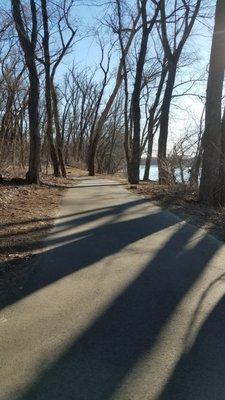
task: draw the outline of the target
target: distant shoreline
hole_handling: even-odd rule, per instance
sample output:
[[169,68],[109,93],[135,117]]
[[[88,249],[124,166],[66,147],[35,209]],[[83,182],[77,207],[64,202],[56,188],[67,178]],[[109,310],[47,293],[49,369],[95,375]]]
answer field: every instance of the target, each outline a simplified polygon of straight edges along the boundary
[[[186,158],[185,160],[184,158],[185,166],[188,168],[192,166],[193,160],[192,158]],[[157,157],[152,157],[151,161],[151,165],[158,166]],[[142,158],[141,161],[140,166],[145,166],[146,158]]]

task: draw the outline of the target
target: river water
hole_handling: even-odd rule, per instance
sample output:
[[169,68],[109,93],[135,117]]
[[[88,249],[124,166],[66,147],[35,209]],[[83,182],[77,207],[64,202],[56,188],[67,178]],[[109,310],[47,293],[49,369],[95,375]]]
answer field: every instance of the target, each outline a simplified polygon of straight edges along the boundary
[[[152,181],[158,181],[158,166],[154,164],[152,164],[150,170],[150,174],[149,179]],[[181,179],[180,170],[178,169],[175,171],[176,175],[176,180],[177,182],[181,182],[182,181]],[[140,180],[143,180],[144,173],[145,167],[146,166],[142,165],[140,167]],[[189,178],[189,174],[188,167],[185,171],[184,169],[184,177],[186,182],[188,182]],[[124,171],[123,170],[124,176],[127,176],[127,173]]]
[[[158,166],[156,165],[151,165],[150,172],[150,174],[149,179],[153,181],[157,181],[158,179]],[[180,170],[178,168],[175,172],[176,174],[176,178],[177,182],[181,182]],[[142,181],[144,174],[145,166],[143,165],[141,165],[140,168],[140,178]],[[185,171],[184,169],[184,175],[185,181],[187,181],[189,180],[189,176],[188,167]]]
[[[150,174],[149,179],[155,181],[159,180],[158,179],[158,166],[156,165],[151,165],[150,170]],[[140,178],[142,181],[144,174],[145,166],[143,165],[141,165],[140,168]]]

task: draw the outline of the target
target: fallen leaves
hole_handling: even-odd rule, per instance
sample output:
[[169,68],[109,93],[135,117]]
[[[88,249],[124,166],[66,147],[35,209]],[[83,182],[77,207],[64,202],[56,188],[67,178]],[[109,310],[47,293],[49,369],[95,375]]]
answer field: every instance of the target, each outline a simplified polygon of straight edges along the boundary
[[160,185],[156,182],[142,182],[135,187],[132,185],[126,187],[130,190],[147,198],[152,201],[155,201],[161,205],[180,215],[183,219],[191,222],[198,226],[202,227],[222,240],[225,241],[225,208],[215,209],[204,207],[198,203],[198,193],[189,186],[180,184],[171,186],[165,185]]
[[[56,181],[51,185],[16,185],[9,182],[5,182],[0,185],[0,213],[1,217],[0,224],[0,301],[4,301],[15,294],[17,290],[21,290],[30,272],[31,266],[31,258],[41,250],[41,242],[53,224],[61,199],[63,189],[68,183],[64,181],[59,188]],[[49,177],[47,181],[52,181]]]

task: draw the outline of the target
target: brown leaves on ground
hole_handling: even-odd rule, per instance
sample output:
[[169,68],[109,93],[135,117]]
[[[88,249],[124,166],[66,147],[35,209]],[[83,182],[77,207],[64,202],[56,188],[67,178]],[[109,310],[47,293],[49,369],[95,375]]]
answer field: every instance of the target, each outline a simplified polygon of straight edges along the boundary
[[170,209],[173,212],[178,214],[182,218],[196,225],[204,228],[216,236],[221,240],[225,241],[225,208],[221,208],[216,210],[211,208],[205,207],[198,203],[198,192],[189,186],[187,185],[180,184],[168,186],[169,185],[160,185],[156,182],[142,182],[138,185],[128,185],[127,188],[132,191],[147,198],[152,201],[155,201],[163,207]]
[[49,229],[52,225],[61,196],[62,188],[43,186],[33,185],[27,186],[1,185],[0,200],[0,211],[1,215],[0,228],[0,261],[7,260],[13,257],[22,257],[29,252],[32,248],[33,241],[41,239],[44,233],[42,232]]
[[81,178],[85,176],[88,176],[88,171],[80,168],[78,168],[74,166],[69,166],[71,167],[67,167],[67,171],[68,177],[71,176],[77,178]]
[[41,242],[53,225],[61,200],[63,190],[69,186],[75,185],[76,181],[72,179],[55,178],[51,176],[41,176],[42,184],[38,185],[27,185],[23,182],[18,180],[18,184],[10,180],[10,176],[7,176],[7,181],[0,185],[0,213],[1,217],[0,224],[0,300],[7,298],[13,293],[22,288],[29,274],[31,267],[30,258],[41,250]]

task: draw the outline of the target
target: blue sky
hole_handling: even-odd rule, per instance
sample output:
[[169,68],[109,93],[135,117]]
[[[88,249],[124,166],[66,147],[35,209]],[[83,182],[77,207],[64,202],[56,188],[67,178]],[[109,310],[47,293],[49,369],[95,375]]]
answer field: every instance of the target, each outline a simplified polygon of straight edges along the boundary
[[[100,24],[107,9],[103,7],[95,6],[96,0],[76,0],[73,13],[73,17],[76,21],[78,28],[78,37],[83,39],[76,43],[71,53],[66,56],[58,71],[57,76],[58,83],[60,83],[67,68],[75,64],[78,70],[83,70],[90,67],[93,71],[99,64],[100,56],[99,48],[96,42],[96,38],[91,34],[93,29]],[[192,75],[197,77],[200,70],[205,70],[209,61],[211,41],[211,32],[205,25],[213,26],[213,17],[211,20],[207,20],[202,23],[197,22],[187,46],[188,49],[195,50],[198,55],[199,61],[190,68],[184,69],[184,77],[181,76],[179,79],[185,79],[185,76],[191,73]],[[202,103],[196,97],[186,96],[176,101],[177,105],[172,108],[172,115],[170,127],[173,134],[171,135],[173,139],[170,140],[170,145],[173,146],[173,140],[176,141],[186,126],[191,125],[190,114],[199,117],[202,110]],[[209,3],[214,11],[216,0],[203,0],[203,4]],[[205,85],[199,85],[194,88],[203,94],[205,93]],[[7,6],[10,10],[10,0],[1,0],[1,6]],[[118,55],[117,53],[112,61],[113,66],[117,65]],[[98,73],[95,79],[101,79],[100,73]],[[151,42],[148,49],[151,54]],[[108,32],[106,30],[106,41]]]
[[[98,6],[91,5],[91,1],[88,2],[89,5],[85,5],[83,1],[78,2],[74,11],[78,20],[80,19],[81,32],[84,34],[86,28],[87,32],[90,26],[96,26],[102,18],[105,13],[105,9]],[[202,58],[203,62],[207,62],[209,56],[210,44],[211,36],[208,29],[202,24],[197,23],[193,31],[192,38],[192,44],[199,50],[199,54]],[[77,46],[77,56],[79,56],[79,63],[88,65],[92,64],[95,65],[98,60],[99,53],[98,48],[94,39],[90,37],[85,37]],[[210,0],[211,5],[211,9],[214,10],[215,4],[215,0]],[[206,23],[212,25],[212,21],[207,20]]]
[[[75,8],[76,17],[79,22],[80,33],[83,38],[75,47],[73,53],[67,57],[65,65],[69,65],[74,61],[78,69],[90,68],[94,69],[98,65],[100,57],[99,48],[94,37],[87,35],[85,38],[85,32],[90,33],[90,27],[94,27],[99,24],[98,20],[102,20],[105,10],[100,7],[90,6],[83,4],[84,5],[78,4]],[[176,101],[176,105],[172,107],[170,128],[171,132],[169,145],[170,149],[183,133],[185,129],[193,129],[196,124],[194,120],[199,118],[201,114],[203,105],[202,102],[193,96],[185,96]],[[213,17],[201,23],[197,22],[194,28],[186,49],[195,51],[199,58],[198,62],[189,68],[187,66],[184,70],[184,76],[178,78],[185,80],[190,73],[193,77],[197,77],[201,71],[206,71],[209,60],[211,43],[211,32],[208,26],[213,27]],[[195,92],[201,94],[205,94],[206,83],[194,87]],[[214,11],[215,5],[215,0],[210,0],[211,10]],[[113,64],[119,59],[117,54]],[[151,42],[148,50],[151,52]],[[205,6],[207,0],[203,0]],[[100,78],[100,74],[96,77]]]

